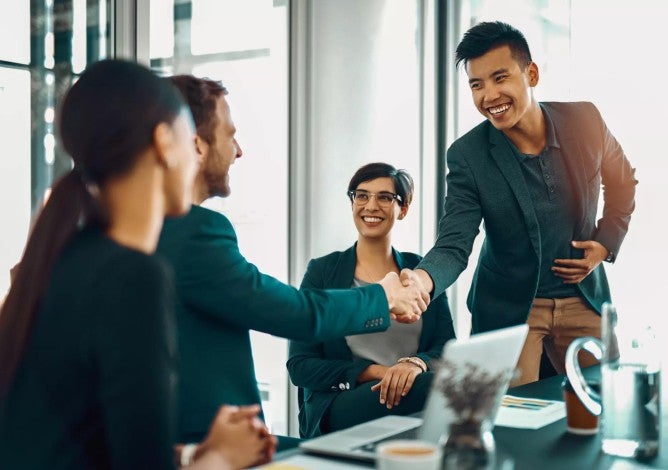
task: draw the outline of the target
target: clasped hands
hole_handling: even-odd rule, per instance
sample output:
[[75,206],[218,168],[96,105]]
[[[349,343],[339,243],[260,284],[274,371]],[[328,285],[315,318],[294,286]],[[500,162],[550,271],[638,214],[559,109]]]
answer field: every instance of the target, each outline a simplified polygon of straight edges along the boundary
[[415,271],[408,269],[404,269],[399,276],[393,272],[389,273],[379,282],[385,291],[390,309],[390,315],[392,319],[404,323],[412,323],[418,320],[429,304],[430,300],[429,289],[426,288],[422,279],[417,275]]
[[399,404],[402,398],[406,396],[412,387],[417,376],[422,373],[422,369],[415,364],[410,362],[401,362],[388,367],[377,364],[372,364],[364,370],[358,379],[359,382],[366,382],[374,380],[381,380],[370,388],[372,392],[380,391],[379,402],[390,409]]
[[[271,461],[276,450],[278,440],[269,431],[265,424],[259,418],[260,406],[255,404],[250,406],[222,406],[213,421],[208,433],[203,442],[199,444],[195,453],[195,464],[192,468],[207,468],[238,469],[267,463]],[[174,449],[179,455],[183,446],[178,444]]]

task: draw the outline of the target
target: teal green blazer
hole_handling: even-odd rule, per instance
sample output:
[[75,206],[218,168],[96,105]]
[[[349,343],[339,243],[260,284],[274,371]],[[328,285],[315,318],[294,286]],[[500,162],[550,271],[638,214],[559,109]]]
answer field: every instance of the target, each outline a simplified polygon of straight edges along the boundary
[[157,251],[171,263],[176,274],[178,341],[180,359],[179,428],[181,442],[201,439],[206,433],[219,406],[223,404],[243,405],[261,402],[255,374],[249,330],[255,330],[286,338],[305,340],[327,340],[351,334],[382,331],[390,324],[387,300],[382,287],[376,284],[364,288],[326,291],[301,291],[262,273],[240,254],[233,226],[224,215],[195,205],[185,217],[165,220]]
[[[300,388],[300,407],[299,411],[300,433],[301,437],[313,437],[321,434],[320,423],[327,409],[338,394],[358,386],[356,380],[360,373],[373,362],[355,358],[343,337],[326,341],[290,341],[287,366],[292,382]],[[352,286],[356,263],[356,244],[342,252],[334,252],[320,258],[311,260],[301,285],[301,289],[313,289],[330,288],[343,289]],[[440,358],[445,341],[456,337],[446,295],[442,295],[432,302],[422,316],[423,327],[418,346],[418,355],[430,368],[432,359]],[[407,252],[399,252],[393,249],[394,260],[400,269],[415,267],[421,259],[419,255]]]
[[[447,152],[448,173],[444,215],[440,221],[437,240],[418,267],[428,271],[434,282],[434,295],[438,295],[454,282],[467,264],[480,224],[484,220],[485,236],[467,301],[472,317],[472,332],[480,332],[525,323],[537,291],[541,256],[541,235],[534,208],[520,165],[506,137],[486,120],[454,142]],[[634,171],[619,144],[609,131],[595,106],[590,103],[541,103],[542,111],[551,118],[566,166],[576,205],[576,215],[572,240],[596,240],[617,256],[633,212],[636,181]],[[599,313],[603,302],[611,300],[603,264],[599,266],[578,285],[584,299]],[[601,186],[605,190],[602,217],[596,220]],[[581,258],[579,250],[572,249],[572,258]]]

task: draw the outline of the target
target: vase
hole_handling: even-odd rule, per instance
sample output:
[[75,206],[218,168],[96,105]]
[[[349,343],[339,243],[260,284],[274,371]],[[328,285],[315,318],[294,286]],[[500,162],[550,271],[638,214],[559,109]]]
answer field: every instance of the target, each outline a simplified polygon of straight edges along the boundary
[[447,439],[444,435],[440,443],[443,447],[443,470],[469,470],[490,469],[494,468],[496,455],[494,439],[489,425],[487,421],[469,420],[450,424]]

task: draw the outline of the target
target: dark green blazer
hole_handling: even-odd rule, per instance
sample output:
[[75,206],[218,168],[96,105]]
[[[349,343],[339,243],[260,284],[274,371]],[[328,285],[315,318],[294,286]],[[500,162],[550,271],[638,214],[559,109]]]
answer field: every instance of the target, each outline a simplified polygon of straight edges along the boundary
[[[357,387],[357,376],[373,362],[354,358],[344,338],[340,338],[322,342],[317,341],[290,341],[289,354],[287,365],[292,382],[300,388],[300,407],[299,411],[300,433],[302,437],[313,437],[321,434],[320,423],[327,409],[336,396],[345,390]],[[356,244],[345,251],[331,253],[323,257],[311,260],[301,285],[301,289],[312,289],[331,288],[343,289],[352,286],[356,263]],[[454,329],[446,295],[442,295],[432,302],[422,316],[422,332],[419,340],[417,356],[421,358],[430,366],[432,359],[440,357],[445,342],[455,337]],[[394,260],[400,269],[415,267],[421,259],[419,255],[407,252],[399,252],[393,249]]]
[[[540,229],[520,165],[504,135],[485,121],[454,142],[447,152],[448,173],[444,216],[439,223],[439,233],[434,247],[426,255],[418,267],[428,271],[434,282],[434,295],[438,295],[454,282],[465,267],[481,222],[484,221],[485,237],[468,298],[468,306],[472,314],[472,332],[480,332],[526,322],[538,285],[541,254]],[[542,110],[551,118],[567,169],[576,205],[576,219],[573,224],[572,240],[596,240],[617,256],[627,230],[634,204],[635,184],[634,172],[621,147],[609,131],[595,106],[590,103],[541,103]],[[578,285],[584,299],[599,313],[602,303],[611,299],[603,265],[599,266]],[[602,217],[596,221],[600,189],[605,189]],[[582,256],[577,250],[572,250],[573,259]]]
[[249,333],[251,329],[286,338],[305,340],[317,338],[325,340],[352,334],[385,330],[390,323],[387,300],[382,287],[376,284],[364,288],[333,291],[300,291],[260,272],[240,254],[233,226],[224,215],[194,205],[187,216],[165,221],[157,252],[174,266],[178,301],[176,311],[180,356],[179,430],[181,440],[198,440],[205,435],[219,406],[223,404],[239,405],[261,403],[256,380]]

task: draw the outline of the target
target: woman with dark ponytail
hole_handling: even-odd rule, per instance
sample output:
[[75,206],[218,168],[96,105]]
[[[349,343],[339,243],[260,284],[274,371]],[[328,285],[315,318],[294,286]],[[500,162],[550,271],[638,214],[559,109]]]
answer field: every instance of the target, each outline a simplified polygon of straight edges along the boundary
[[[73,169],[56,183],[33,228],[0,314],[0,468],[169,468],[174,466],[176,360],[171,272],[154,254],[164,217],[184,214],[190,208],[193,180],[198,167],[191,117],[173,86],[138,64],[108,59],[91,65],[67,93],[59,117],[61,143],[73,159]],[[246,466],[264,458],[273,445],[255,416],[259,410],[223,408],[216,419],[209,435],[195,454],[224,463],[222,469]]]

